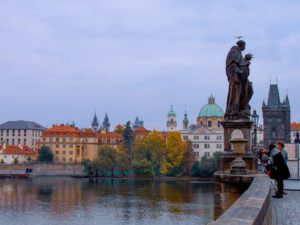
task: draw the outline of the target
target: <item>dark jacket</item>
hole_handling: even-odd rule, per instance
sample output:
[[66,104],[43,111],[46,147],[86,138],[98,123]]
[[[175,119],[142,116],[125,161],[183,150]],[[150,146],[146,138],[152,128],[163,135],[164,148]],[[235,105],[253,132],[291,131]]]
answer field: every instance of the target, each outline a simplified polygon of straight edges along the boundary
[[279,151],[278,153],[272,156],[273,166],[273,168],[271,172],[271,178],[277,180],[285,180],[289,178],[290,177],[290,173],[287,165],[281,153]]

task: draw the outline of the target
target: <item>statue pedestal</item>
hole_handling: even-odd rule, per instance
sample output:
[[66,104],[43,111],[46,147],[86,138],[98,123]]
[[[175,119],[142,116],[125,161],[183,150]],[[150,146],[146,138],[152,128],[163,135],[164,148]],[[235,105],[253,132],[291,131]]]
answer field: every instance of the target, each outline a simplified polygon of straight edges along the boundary
[[230,142],[231,137],[231,133],[236,129],[240,129],[241,130],[243,134],[245,139],[247,139],[247,142],[244,148],[244,151],[245,155],[248,151],[249,152],[251,144],[251,132],[252,122],[249,120],[227,120],[225,119],[222,123],[222,125],[224,129],[224,150],[225,152],[229,152],[233,151],[232,146]]
[[242,159],[240,155],[239,155],[232,161],[231,165],[231,169],[230,173],[233,174],[245,174],[247,173],[246,168],[246,164],[244,160]]

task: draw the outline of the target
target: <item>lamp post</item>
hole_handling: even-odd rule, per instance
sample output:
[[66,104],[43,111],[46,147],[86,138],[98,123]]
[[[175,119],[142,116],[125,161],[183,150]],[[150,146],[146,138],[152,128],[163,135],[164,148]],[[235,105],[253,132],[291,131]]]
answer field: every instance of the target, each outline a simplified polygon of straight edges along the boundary
[[254,127],[254,134],[253,143],[253,147],[256,148],[257,146],[257,130],[259,117],[258,114],[257,115],[255,108],[251,116]]

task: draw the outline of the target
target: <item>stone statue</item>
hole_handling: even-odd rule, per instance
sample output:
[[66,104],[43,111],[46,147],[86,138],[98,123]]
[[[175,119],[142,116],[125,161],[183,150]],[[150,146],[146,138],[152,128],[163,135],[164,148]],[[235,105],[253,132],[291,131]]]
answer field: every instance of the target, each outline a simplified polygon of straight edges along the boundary
[[250,116],[250,107],[249,102],[253,94],[252,83],[247,79],[250,74],[250,68],[249,68],[252,58],[252,54],[249,53],[244,56],[242,55],[242,51],[244,51],[246,43],[242,40],[238,40],[235,46],[232,47],[229,52],[226,59],[226,72],[229,84],[229,88],[228,92],[225,119],[231,120],[240,119],[244,119],[249,120]]

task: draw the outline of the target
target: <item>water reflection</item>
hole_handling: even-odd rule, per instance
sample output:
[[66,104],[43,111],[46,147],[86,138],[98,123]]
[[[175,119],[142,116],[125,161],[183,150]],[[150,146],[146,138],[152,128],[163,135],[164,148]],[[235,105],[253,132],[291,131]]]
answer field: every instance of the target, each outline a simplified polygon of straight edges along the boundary
[[[214,216],[219,208],[214,206],[215,203],[222,206],[222,198],[218,199],[218,195],[214,194],[214,185],[188,182],[163,182],[146,180],[129,180],[107,179],[95,180],[64,178],[34,178],[36,179],[23,180],[11,179],[0,180],[0,220],[2,225],[11,224],[70,224],[74,225],[79,224],[127,224],[150,224],[154,223],[158,224],[205,224],[214,219]],[[221,206],[219,210],[223,210]]]

